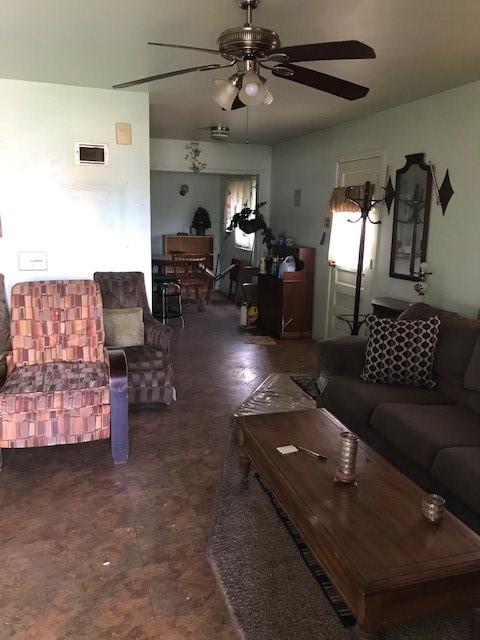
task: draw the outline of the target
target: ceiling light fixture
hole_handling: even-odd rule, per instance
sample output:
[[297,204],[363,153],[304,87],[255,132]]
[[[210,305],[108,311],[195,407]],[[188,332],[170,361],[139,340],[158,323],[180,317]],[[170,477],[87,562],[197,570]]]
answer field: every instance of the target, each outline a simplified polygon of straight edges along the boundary
[[215,88],[212,98],[222,109],[231,110],[233,103],[238,95],[241,83],[241,79],[238,74],[234,74],[227,80],[213,80]]
[[244,75],[241,89],[238,96],[242,103],[248,106],[253,106],[263,104],[268,96],[268,92],[264,84],[266,80],[253,71],[249,71]]

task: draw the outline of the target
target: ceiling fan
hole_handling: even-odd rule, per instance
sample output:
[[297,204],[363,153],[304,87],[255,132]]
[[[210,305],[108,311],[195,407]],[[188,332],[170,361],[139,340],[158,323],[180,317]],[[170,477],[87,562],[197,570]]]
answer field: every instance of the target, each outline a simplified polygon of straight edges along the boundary
[[314,88],[348,100],[356,100],[365,96],[369,92],[368,88],[331,75],[293,64],[299,62],[327,60],[376,58],[375,53],[371,47],[356,40],[329,42],[282,47],[279,36],[275,31],[253,25],[253,12],[260,4],[262,0],[235,0],[240,8],[246,10],[246,22],[244,26],[231,28],[222,32],[217,40],[218,50],[191,46],[149,42],[150,45],[200,51],[222,56],[229,64],[208,64],[160,74],[115,85],[114,88],[124,88],[198,71],[207,71],[236,67],[235,72],[226,80],[214,80],[213,100],[225,110],[233,110],[249,106],[273,103],[273,97],[266,85],[266,78],[261,75],[262,69],[269,70],[275,76]]
[[230,135],[230,127],[226,125],[220,124],[210,126],[202,127],[198,127],[199,130],[209,131],[211,139],[217,141],[223,141],[221,142],[227,141]]

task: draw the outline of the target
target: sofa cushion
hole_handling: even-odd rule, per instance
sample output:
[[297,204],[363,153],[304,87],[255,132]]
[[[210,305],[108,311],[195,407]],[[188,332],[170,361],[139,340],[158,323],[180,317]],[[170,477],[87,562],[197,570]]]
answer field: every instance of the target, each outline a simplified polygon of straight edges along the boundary
[[475,346],[465,373],[464,382],[464,387],[459,400],[459,404],[466,406],[474,411],[478,414],[480,414],[480,336],[477,338]]
[[106,363],[94,362],[57,362],[15,368],[8,377],[0,393],[0,447],[23,447],[68,444],[108,438],[110,434],[110,398],[108,369]]
[[370,420],[370,426],[388,442],[392,444],[408,458],[423,468],[430,469],[437,454],[443,448],[455,446],[480,446],[480,417],[473,412],[466,408],[455,405],[444,405],[428,406],[424,405],[388,403],[379,405],[374,411]]
[[45,364],[18,367],[8,376],[5,383],[0,392],[0,414],[37,411],[46,409],[65,410],[98,404],[109,404],[109,377],[107,365],[103,363],[94,363],[88,362],[82,363],[58,362]]
[[9,373],[16,366],[33,365],[56,362],[104,362],[104,332],[102,302],[98,285],[92,280],[53,280],[18,283],[12,287],[11,298],[11,317],[12,351],[9,358]]
[[144,371],[163,370],[170,362],[170,354],[155,349],[147,345],[143,345],[139,346],[133,346],[124,348],[128,364],[128,373],[136,371]]
[[472,509],[475,513],[480,514],[480,447],[452,447],[443,449],[438,453],[434,461],[431,472],[435,480],[444,487],[462,502]]
[[448,404],[448,400],[435,390],[422,389],[413,387],[368,383],[361,380],[358,376],[330,375],[328,379],[328,384],[322,399],[325,407],[331,412],[350,429],[359,432],[368,428],[371,414],[379,404],[384,403],[435,404]]
[[437,382],[436,389],[448,397],[452,401],[457,403],[462,393],[465,373],[473,351],[477,338],[480,334],[480,320],[465,318],[455,313],[437,309],[423,303],[419,303],[411,306],[400,315],[398,319],[422,319],[433,316],[438,316],[441,322],[434,363],[434,376]]
[[369,335],[366,351],[365,366],[361,376],[364,381],[369,382],[406,385],[421,387],[432,388],[436,385],[432,377],[434,358],[440,322],[439,317],[433,317],[426,320],[401,320],[371,316],[367,320]]

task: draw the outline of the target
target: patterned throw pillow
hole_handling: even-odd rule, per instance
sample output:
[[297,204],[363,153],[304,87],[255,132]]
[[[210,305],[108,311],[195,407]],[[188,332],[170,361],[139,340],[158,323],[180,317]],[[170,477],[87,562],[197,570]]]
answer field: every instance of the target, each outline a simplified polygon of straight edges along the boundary
[[432,377],[435,352],[439,332],[440,320],[437,316],[424,320],[401,320],[381,318],[370,316],[367,320],[369,335],[366,352],[365,365],[361,377],[364,381],[390,384],[407,385],[418,387],[433,388],[436,384]]

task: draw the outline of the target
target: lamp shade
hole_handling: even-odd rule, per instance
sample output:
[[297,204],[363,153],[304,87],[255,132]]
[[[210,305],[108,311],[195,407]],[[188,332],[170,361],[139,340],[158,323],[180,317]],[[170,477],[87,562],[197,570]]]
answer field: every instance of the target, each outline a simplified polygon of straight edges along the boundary
[[273,103],[274,99],[273,95],[272,94],[267,87],[266,88],[264,84],[265,89],[267,94],[265,99],[264,102],[265,105],[269,105]]
[[263,104],[268,96],[268,91],[264,85],[264,83],[260,77],[254,72],[249,72],[244,75],[241,89],[239,93],[239,97],[242,102],[248,106],[253,106]]
[[213,80],[215,88],[212,98],[218,105],[227,110],[231,110],[233,103],[239,92],[238,87],[233,84],[230,80]]

